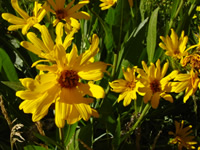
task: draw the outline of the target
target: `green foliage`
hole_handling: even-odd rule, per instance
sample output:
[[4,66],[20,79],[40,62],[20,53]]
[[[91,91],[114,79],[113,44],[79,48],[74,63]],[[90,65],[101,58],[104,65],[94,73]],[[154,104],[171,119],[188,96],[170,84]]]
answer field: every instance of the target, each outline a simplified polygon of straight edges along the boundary
[[[200,110],[200,93],[198,88],[194,95],[190,97],[186,103],[183,104],[184,92],[178,93],[172,93],[173,103],[160,99],[160,103],[157,109],[151,108],[150,103],[147,104],[143,102],[143,96],[137,95],[137,100],[131,102],[131,104],[125,107],[122,101],[118,102],[119,93],[114,93],[108,83],[115,80],[124,78],[122,68],[137,66],[142,69],[141,60],[147,63],[156,62],[159,58],[163,62],[169,61],[170,65],[167,74],[173,71],[173,64],[178,60],[169,59],[165,55],[163,49],[158,46],[161,41],[159,37],[169,35],[171,27],[175,30],[179,37],[183,29],[188,37],[188,46],[199,43],[198,35],[199,37],[200,12],[195,10],[200,3],[198,0],[133,0],[133,7],[129,6],[128,0],[118,0],[117,3],[107,10],[103,10],[98,6],[102,3],[97,0],[90,0],[90,3],[80,9],[90,14],[90,20],[80,20],[80,29],[74,36],[73,43],[77,45],[80,54],[90,47],[91,41],[91,37],[95,32],[99,38],[99,52],[94,58],[95,61],[103,61],[109,65],[103,79],[95,83],[105,88],[105,98],[95,100],[90,106],[97,110],[99,114],[99,118],[92,117],[87,121],[82,120],[71,125],[67,124],[62,129],[58,129],[55,124],[55,118],[54,105],[50,106],[48,114],[39,122],[42,124],[39,128],[37,124],[31,120],[32,114],[26,114],[18,108],[22,101],[20,98],[16,97],[16,91],[26,90],[19,81],[20,78],[34,78],[40,72],[34,67],[30,67],[33,63],[40,59],[37,55],[20,46],[20,41],[28,41],[26,35],[22,35],[21,30],[13,31],[8,31],[7,29],[10,23],[0,18],[0,39],[1,43],[0,50],[0,95],[4,101],[0,105],[2,112],[0,112],[0,149],[7,150],[42,150],[46,149],[55,150],[104,150],[145,149],[170,149],[174,150],[178,147],[167,143],[173,138],[167,133],[171,131],[175,132],[174,120],[180,121],[185,119],[186,125],[192,125],[195,138],[197,142],[196,149],[200,143],[200,120],[199,116]],[[52,13],[48,13],[41,23],[47,27],[53,39],[56,39],[55,28],[52,23],[54,17]],[[20,16],[12,7],[10,1],[0,1],[0,10],[1,14],[7,12],[17,16]],[[19,0],[19,5],[30,15],[32,15],[35,0]],[[41,34],[35,27],[28,30],[33,32],[40,38]],[[14,126],[18,124],[23,124],[24,128],[13,131]],[[15,133],[15,137],[11,137],[11,133]],[[72,0],[66,0],[66,5]],[[70,52],[72,45],[66,51]],[[39,0],[43,4],[46,0]],[[199,53],[199,47],[195,50]],[[23,136],[25,140],[20,141]],[[6,112],[1,108],[5,107]],[[9,125],[9,118],[12,123]],[[184,70],[183,66],[180,70]],[[75,3],[80,2],[76,0]]]

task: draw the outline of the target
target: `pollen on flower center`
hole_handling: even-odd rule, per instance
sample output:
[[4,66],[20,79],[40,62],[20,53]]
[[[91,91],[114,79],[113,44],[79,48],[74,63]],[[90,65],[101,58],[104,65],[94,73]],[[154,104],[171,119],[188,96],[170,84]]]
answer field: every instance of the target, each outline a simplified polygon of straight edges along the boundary
[[61,86],[61,87],[68,88],[72,88],[77,86],[79,79],[79,77],[76,71],[70,70],[65,70],[61,72],[61,75],[59,79],[58,80],[58,81]]
[[126,86],[132,90],[136,87],[134,86],[136,86],[134,81],[130,82],[128,82]]
[[160,86],[160,82],[158,80],[154,80],[150,83],[150,87],[153,92],[154,93],[162,91],[161,90]]
[[57,10],[56,13],[56,17],[60,20],[64,19],[66,17],[66,13],[65,10],[61,9],[59,10]]

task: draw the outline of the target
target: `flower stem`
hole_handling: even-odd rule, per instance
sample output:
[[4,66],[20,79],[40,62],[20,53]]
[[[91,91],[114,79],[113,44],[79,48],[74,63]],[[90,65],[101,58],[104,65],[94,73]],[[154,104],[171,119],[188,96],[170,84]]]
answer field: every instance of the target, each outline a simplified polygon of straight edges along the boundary
[[134,130],[142,123],[143,119],[146,115],[151,107],[151,104],[149,103],[147,103],[145,107],[142,112],[142,113],[138,119],[132,127],[123,138],[122,141],[126,139],[129,135],[131,135]]
[[59,136],[63,149],[64,150],[65,150],[64,137],[63,128],[59,128]]

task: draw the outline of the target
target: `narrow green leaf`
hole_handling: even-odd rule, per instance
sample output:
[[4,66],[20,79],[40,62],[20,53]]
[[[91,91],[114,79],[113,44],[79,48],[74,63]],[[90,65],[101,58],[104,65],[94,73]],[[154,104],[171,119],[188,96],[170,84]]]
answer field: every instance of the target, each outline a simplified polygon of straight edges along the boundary
[[148,29],[147,40],[147,49],[148,61],[151,62],[153,61],[154,54],[156,46],[156,41],[157,25],[157,20],[159,7],[155,9],[152,14],[150,18]]
[[46,148],[39,146],[32,145],[28,145],[24,147],[24,150],[46,150]]
[[111,8],[108,10],[108,12],[105,19],[106,23],[108,23],[110,25],[114,25],[115,21],[115,9]]
[[5,81],[1,81],[3,84],[9,87],[15,91],[25,90],[24,86],[19,82],[15,82]]
[[77,123],[70,125],[66,125],[66,127],[64,129],[64,135],[65,133],[64,138],[65,136],[64,142],[66,146],[67,146],[75,133],[76,128],[78,123]]
[[119,115],[117,119],[117,124],[114,137],[115,137],[112,142],[113,142],[113,146],[117,149],[119,147],[120,143],[120,138],[121,128],[120,115]]
[[52,139],[46,136],[40,135],[42,134],[34,133],[35,136],[47,144],[50,145],[56,146],[60,149],[64,148],[58,143]]
[[18,76],[13,64],[11,60],[10,59],[10,58],[7,53],[6,53],[4,49],[0,48],[0,59],[2,66],[3,70],[4,70],[7,77],[9,81],[18,81]]

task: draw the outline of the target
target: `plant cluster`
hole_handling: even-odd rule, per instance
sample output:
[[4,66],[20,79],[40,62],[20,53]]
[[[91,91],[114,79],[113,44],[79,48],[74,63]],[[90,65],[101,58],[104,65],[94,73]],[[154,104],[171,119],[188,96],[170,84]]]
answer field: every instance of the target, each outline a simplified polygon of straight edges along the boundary
[[45,149],[76,150],[91,150],[110,149],[114,150],[133,149],[179,149],[200,149],[200,126],[199,109],[200,101],[199,97],[200,81],[200,40],[199,7],[200,3],[196,0],[179,0],[175,1],[169,0],[86,0],[42,0],[36,1],[12,0],[10,1],[0,2],[1,20],[0,28],[1,32],[0,61],[0,102],[1,114],[0,123],[2,127],[0,131],[0,149],[8,149],[41,150]]

